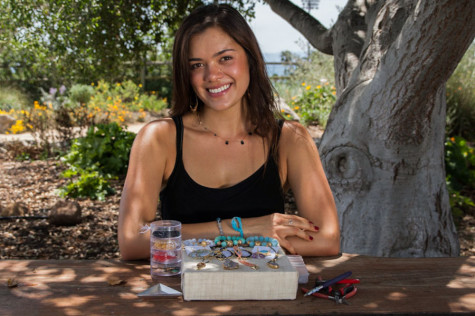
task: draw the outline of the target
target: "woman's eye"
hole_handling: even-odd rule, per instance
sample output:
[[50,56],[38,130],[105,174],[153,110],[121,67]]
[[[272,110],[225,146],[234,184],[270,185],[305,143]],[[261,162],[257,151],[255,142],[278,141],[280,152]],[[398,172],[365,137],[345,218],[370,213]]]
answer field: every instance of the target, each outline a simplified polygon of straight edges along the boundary
[[200,67],[202,67],[203,64],[201,63],[194,63],[196,64],[192,64],[191,67],[192,70],[196,69]]
[[223,61],[228,61],[234,59],[230,56],[224,56],[220,59]]

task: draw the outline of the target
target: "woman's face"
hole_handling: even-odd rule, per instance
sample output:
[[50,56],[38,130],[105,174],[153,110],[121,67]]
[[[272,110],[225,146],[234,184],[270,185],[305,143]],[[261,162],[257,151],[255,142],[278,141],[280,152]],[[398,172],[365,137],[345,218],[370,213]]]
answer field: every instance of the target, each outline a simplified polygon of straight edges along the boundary
[[235,106],[241,106],[244,94],[246,93],[250,80],[247,56],[243,48],[221,29],[217,27],[210,27],[203,32],[195,35],[191,39],[189,50],[189,62],[192,86],[196,94],[204,104],[214,110],[225,110]]

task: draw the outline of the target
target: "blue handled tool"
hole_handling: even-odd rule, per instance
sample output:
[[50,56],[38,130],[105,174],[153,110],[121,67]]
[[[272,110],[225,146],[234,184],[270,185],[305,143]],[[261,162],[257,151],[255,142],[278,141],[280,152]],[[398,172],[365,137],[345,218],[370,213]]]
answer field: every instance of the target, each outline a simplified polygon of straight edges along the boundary
[[314,293],[319,291],[324,288],[332,285],[350,276],[353,273],[350,271],[348,271],[332,279],[327,281],[321,285],[320,285],[316,287],[304,294],[304,296],[308,296],[313,294]]

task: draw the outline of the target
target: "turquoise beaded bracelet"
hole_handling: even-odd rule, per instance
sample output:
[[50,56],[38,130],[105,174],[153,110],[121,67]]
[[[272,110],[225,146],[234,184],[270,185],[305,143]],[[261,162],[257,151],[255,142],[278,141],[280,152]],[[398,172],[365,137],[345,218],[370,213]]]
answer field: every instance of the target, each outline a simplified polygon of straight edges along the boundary
[[247,246],[251,247],[258,246],[268,246],[277,247],[279,244],[277,240],[273,238],[269,237],[257,236],[253,236],[246,238],[238,236],[217,236],[214,241],[217,246],[225,247],[229,247],[237,245]]

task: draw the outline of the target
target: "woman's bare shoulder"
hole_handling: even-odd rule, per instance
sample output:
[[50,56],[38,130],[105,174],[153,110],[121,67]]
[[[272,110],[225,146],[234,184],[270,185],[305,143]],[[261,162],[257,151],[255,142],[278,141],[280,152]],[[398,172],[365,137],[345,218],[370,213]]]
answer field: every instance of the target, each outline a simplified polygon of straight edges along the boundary
[[149,122],[144,125],[138,132],[138,136],[145,137],[162,138],[170,135],[170,133],[176,133],[176,129],[175,124],[172,118],[161,118]]
[[176,136],[176,127],[174,122],[172,118],[161,118],[150,122],[144,125],[139,131],[136,138],[136,143],[154,145],[166,146],[174,144]]
[[286,120],[283,125],[281,135],[282,141],[284,144],[287,143],[304,142],[313,141],[306,127],[300,123],[296,121],[292,121]]

